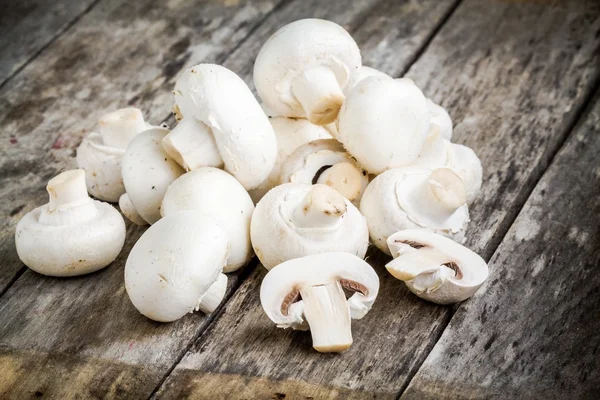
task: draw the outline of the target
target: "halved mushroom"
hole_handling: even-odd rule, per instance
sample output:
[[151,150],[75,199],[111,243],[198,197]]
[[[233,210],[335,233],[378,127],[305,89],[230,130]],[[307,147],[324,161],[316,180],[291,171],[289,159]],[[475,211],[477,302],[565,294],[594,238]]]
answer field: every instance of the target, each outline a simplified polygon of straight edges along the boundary
[[273,34],[264,44],[256,59],[254,67],[254,82],[259,95],[266,106],[281,116],[306,118],[311,122],[318,125],[325,125],[334,121],[344,100],[343,90],[361,65],[360,49],[345,29],[333,22],[319,19],[302,19],[286,25]]
[[351,253],[359,257],[364,258],[368,245],[368,231],[365,219],[354,205],[331,187],[319,184],[312,185],[288,183],[276,187],[266,194],[256,207],[251,222],[251,240],[255,252],[265,268],[269,269],[287,260],[313,254],[340,251]]
[[394,259],[386,265],[386,269],[396,278],[405,282],[408,288],[418,296],[426,300],[440,304],[450,304],[462,301],[472,296],[488,277],[488,267],[486,262],[474,252],[450,239],[424,229],[411,229],[395,233],[388,238],[387,243]]
[[[262,283],[260,292],[261,304],[268,317],[281,328],[310,329],[314,348],[321,352],[341,352],[352,345],[351,319],[359,319],[368,313],[377,296],[379,288],[379,278],[371,266],[360,258],[348,253],[333,252],[307,256],[287,261],[275,267],[267,274]],[[355,293],[347,300],[343,289],[345,289]],[[308,328],[304,321],[308,322]]]
[[281,183],[325,184],[334,188],[354,204],[359,204],[361,197],[369,182],[368,173],[358,165],[357,161],[349,154],[336,139],[322,139],[307,143],[297,148],[287,159],[283,164],[281,171]]
[[367,220],[372,243],[385,253],[389,254],[386,241],[389,236],[400,230],[415,228],[426,228],[444,235],[460,239],[469,220],[469,216],[464,182],[451,170],[444,168],[432,170],[425,168],[414,166],[389,170],[378,176],[369,184],[361,200],[360,209]]
[[121,174],[121,161],[128,143],[139,133],[152,128],[150,124],[146,123],[140,110],[132,107],[120,109],[101,116],[98,122],[97,131],[91,132],[82,142],[78,148],[76,159],[78,167],[85,170],[88,192],[93,196],[101,200],[112,202],[117,202],[119,198],[125,191]]
[[235,177],[247,190],[253,189],[266,179],[275,163],[277,152],[276,140],[271,124],[247,85],[238,75],[224,67],[212,64],[200,64],[186,70],[178,79],[173,93],[178,107],[176,111],[184,116],[178,124],[163,140],[162,144],[168,154],[187,170],[203,167],[220,167],[224,165],[225,170]]

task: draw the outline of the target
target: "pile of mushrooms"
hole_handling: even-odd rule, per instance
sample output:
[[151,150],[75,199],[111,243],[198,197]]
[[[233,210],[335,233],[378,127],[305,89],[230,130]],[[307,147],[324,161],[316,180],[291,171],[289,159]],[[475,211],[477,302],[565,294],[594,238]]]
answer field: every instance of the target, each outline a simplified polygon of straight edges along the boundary
[[395,79],[361,63],[360,49],[348,32],[333,22],[307,18],[282,27],[265,42],[254,63],[254,81],[262,106],[239,75],[222,66],[203,63],[184,70],[175,83],[173,108],[178,124],[172,129],[148,125],[137,108],[125,108],[101,115],[96,128],[82,142],[75,157],[79,169],[63,172],[48,182],[49,202],[25,215],[16,227],[16,245],[20,260],[38,273],[54,276],[84,275],[107,266],[119,255],[125,240],[125,220],[110,203],[117,203],[123,215],[137,226],[150,225],[130,251],[124,269],[125,287],[135,309],[154,321],[171,322],[197,310],[208,314],[217,309],[227,295],[227,275],[247,265],[254,254],[267,270],[259,294],[266,315],[279,327],[312,331],[313,347],[320,352],[342,352],[352,344],[351,319],[362,319],[372,307],[380,290],[377,272],[364,260],[369,242],[393,258],[385,268],[420,298],[439,304],[451,304],[470,298],[488,277],[487,263],[464,245],[470,209],[482,185],[482,166],[474,151],[452,141],[453,122],[445,109],[433,102],[408,78]]

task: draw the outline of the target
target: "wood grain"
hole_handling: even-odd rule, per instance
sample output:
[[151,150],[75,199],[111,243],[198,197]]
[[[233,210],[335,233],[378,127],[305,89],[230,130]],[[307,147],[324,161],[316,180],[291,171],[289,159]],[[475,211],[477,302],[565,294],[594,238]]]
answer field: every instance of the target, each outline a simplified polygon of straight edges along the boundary
[[[484,188],[472,211],[469,245],[488,259],[530,192],[533,185],[561,144],[598,80],[600,60],[598,51],[600,22],[598,7],[585,1],[542,3],[464,1],[459,6],[408,73],[431,96],[448,108],[456,123],[456,140],[474,147],[485,165]],[[265,272],[259,269],[241,287],[226,306],[224,313],[199,340],[176,368],[158,393],[158,398],[251,398],[253,393],[280,398],[396,398],[408,383],[443,331],[452,315],[452,309],[427,303],[410,294],[405,287],[381,269],[388,258],[373,250],[369,260],[381,276],[380,296],[366,319],[353,323],[354,345],[342,355],[323,355],[311,350],[309,333],[276,330],[262,311],[257,292]],[[401,72],[404,67],[392,68],[389,58],[397,46],[389,32],[406,21],[381,4],[354,35],[377,44],[377,36],[388,39],[382,45],[364,49],[373,67],[389,65],[387,73]],[[361,33],[362,29],[370,29],[368,34]]]
[[600,160],[600,94],[595,103],[542,178],[491,260],[489,280],[469,303],[461,307],[409,386],[403,398],[457,399],[462,398],[600,399],[600,356],[600,323],[596,317],[600,296]]
[[0,5],[0,87],[19,69],[32,59],[46,46],[60,35],[83,14],[96,4],[99,0],[74,0],[58,1],[22,0],[17,2],[8,2]]

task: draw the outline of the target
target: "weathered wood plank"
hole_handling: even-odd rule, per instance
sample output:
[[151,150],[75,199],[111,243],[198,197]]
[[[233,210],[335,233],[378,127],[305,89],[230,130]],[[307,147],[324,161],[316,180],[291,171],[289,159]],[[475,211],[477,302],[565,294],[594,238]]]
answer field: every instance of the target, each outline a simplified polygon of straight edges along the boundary
[[[0,198],[0,254],[2,262],[0,285],[7,287],[23,267],[17,257],[14,245],[14,226],[22,215],[48,199],[44,189],[47,180],[58,171],[73,166],[74,149],[103,112],[131,103],[140,106],[151,121],[158,123],[168,114],[172,103],[170,89],[179,70],[193,63],[220,60],[233,50],[280,3],[268,0],[239,3],[210,1],[197,3],[181,2],[107,0],[94,9],[0,90]],[[0,299],[0,397],[21,399],[39,393],[51,398],[131,398],[148,397],[173,364],[184,354],[186,348],[210,322],[212,317],[191,315],[173,324],[158,324],[144,318],[131,305],[124,290],[122,269],[129,250],[143,229],[129,227],[126,245],[119,259],[108,268],[88,276],[70,279],[47,278],[27,270]],[[231,278],[228,294],[237,286],[241,272]]]
[[595,103],[542,178],[490,262],[491,278],[469,303],[461,306],[404,394],[404,398],[493,398],[600,399],[600,325],[596,317],[600,296],[600,160],[600,95]]
[[70,0],[53,2],[37,0],[27,0],[16,2],[7,2],[0,5],[0,87],[19,69],[29,61],[49,43],[62,34],[69,26],[98,2],[98,0]]
[[[447,107],[457,123],[456,139],[473,147],[483,160],[485,168],[484,188],[473,210],[469,245],[488,258],[521,206],[535,182],[568,132],[578,112],[587,100],[599,76],[600,56],[598,50],[599,8],[583,0],[550,4],[542,3],[464,1],[456,10],[408,74],[430,95]],[[276,330],[264,314],[259,302],[258,288],[265,273],[260,267],[240,288],[226,306],[224,313],[198,341],[165,382],[157,397],[164,398],[222,396],[228,398],[268,397],[283,398],[396,398],[416,371],[451,318],[451,308],[427,303],[410,294],[402,284],[385,273],[381,267],[387,260],[381,253],[372,251],[370,260],[381,276],[380,295],[373,309],[364,319],[353,324],[355,342],[348,351],[340,355],[319,354],[311,349],[309,333]],[[402,33],[402,21],[384,7],[375,11],[354,36],[375,43],[395,29]],[[397,73],[405,68],[393,68],[389,59],[397,45],[391,35],[382,45],[364,51],[373,66],[388,65],[387,72]],[[378,61],[377,53],[386,58]]]

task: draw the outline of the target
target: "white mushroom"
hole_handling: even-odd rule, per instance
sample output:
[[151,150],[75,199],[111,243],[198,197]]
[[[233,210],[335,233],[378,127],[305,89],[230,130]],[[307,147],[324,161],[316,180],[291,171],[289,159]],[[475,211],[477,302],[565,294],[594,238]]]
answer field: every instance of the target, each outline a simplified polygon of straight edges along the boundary
[[281,168],[284,162],[293,151],[300,146],[311,141],[320,139],[331,138],[330,134],[324,127],[312,124],[307,119],[301,119],[281,117],[274,117],[269,119],[275,133],[277,141],[277,156],[275,164],[267,179],[261,183],[258,187],[249,192],[253,201],[257,202],[272,188],[280,184]]
[[119,198],[119,207],[123,215],[129,220],[133,223],[139,226],[149,225],[139,214],[131,202],[126,192]]
[[324,184],[332,187],[357,206],[369,181],[368,173],[358,165],[356,161],[343,147],[336,139],[322,139],[307,143],[297,148],[287,159],[283,164],[281,171],[281,183],[285,183]]
[[[341,352],[352,345],[351,319],[360,319],[369,311],[378,294],[379,286],[378,276],[370,265],[361,259],[351,254],[340,252],[333,252],[307,256],[287,261],[270,270],[262,282],[260,294],[262,307],[268,316],[278,327],[304,330],[310,328],[314,348],[321,352]],[[344,289],[355,293],[347,300]]]
[[387,169],[413,164],[417,159],[422,149],[428,134],[430,123],[430,117],[425,96],[410,79],[391,79],[378,77],[370,77],[357,84],[348,95],[339,115],[338,139],[366,170],[373,174],[378,174]]
[[137,135],[129,144],[122,160],[122,175],[128,197],[136,212],[149,224],[153,224],[161,217],[160,212],[161,203],[168,186],[185,172],[164,150],[161,144],[162,139],[168,134],[168,130],[160,128],[155,128]]
[[119,212],[109,204],[91,199],[88,195],[85,180],[85,172],[80,169],[63,172],[49,181],[47,187],[50,202],[26,214],[17,224],[15,238],[17,253],[25,265],[39,273],[52,276],[76,276],[96,271],[109,265],[119,254],[123,246],[125,238],[125,224]]
[[318,125],[325,125],[334,121],[344,100],[344,88],[361,66],[360,50],[350,35],[340,26],[333,22],[319,19],[302,19],[286,25],[273,34],[264,44],[257,57],[254,66],[254,82],[259,95],[266,106],[281,116],[306,118],[311,122]]
[[386,269],[396,278],[405,282],[408,288],[420,298],[440,304],[450,304],[462,301],[472,296],[488,277],[488,267],[485,261],[474,252],[450,239],[423,229],[414,229],[397,232],[388,238],[387,243],[394,259],[386,265]]
[[268,192],[257,205],[251,221],[251,237],[254,251],[265,268],[269,269],[287,260],[313,254],[336,251],[348,252],[364,259],[368,244],[368,233],[366,221],[356,207],[331,187],[319,184],[311,185],[288,183],[277,187]]
[[139,239],[131,250],[125,266],[125,287],[130,299],[139,312],[154,321],[167,322],[176,320],[191,312],[200,310],[206,313],[213,312],[223,299],[227,283],[227,277],[222,273],[228,254],[228,240],[226,231],[212,218],[197,211],[181,211],[165,217],[149,228]]
[[231,174],[248,190],[255,188],[266,179],[275,163],[277,152],[275,135],[267,117],[243,80],[233,72],[222,66],[211,64],[200,64],[186,70],[176,82],[174,93],[179,112],[183,115],[183,119],[163,141],[164,148],[175,160],[187,170],[208,166],[220,167],[224,164],[225,170]]
[[223,272],[232,272],[246,264],[253,255],[250,239],[250,227],[251,217],[254,210],[254,205],[250,197],[238,181],[228,173],[219,169],[208,167],[204,167],[188,172],[177,179],[168,188],[162,201],[161,214],[165,217],[182,210],[195,210],[209,215],[215,219],[220,226],[226,230],[230,244],[229,256]]
[[353,81],[348,84],[345,89],[344,92],[346,95],[361,81],[367,78],[372,77],[378,77],[382,78],[393,79],[392,77],[385,73],[374,68],[363,65],[358,72],[354,77]]
[[97,131],[91,133],[84,139],[78,148],[76,160],[78,167],[86,171],[86,181],[88,192],[93,196],[101,200],[112,202],[117,202],[119,198],[125,191],[121,174],[121,159],[130,140],[139,133],[152,127],[145,122],[141,111],[136,108],[123,108],[102,116],[98,122]]
[[427,99],[427,105],[430,113],[431,121],[430,132],[435,132],[439,133],[441,137],[449,141],[452,137],[453,129],[453,125],[452,120],[445,108],[437,104],[430,99]]
[[394,233],[403,229],[420,228],[426,228],[447,236],[452,236],[460,241],[469,220],[469,216],[464,183],[453,171],[444,168],[433,170],[414,166],[389,170],[378,176],[369,184],[361,200],[360,209],[367,220],[372,243],[385,253],[389,254],[386,242],[387,238]]

